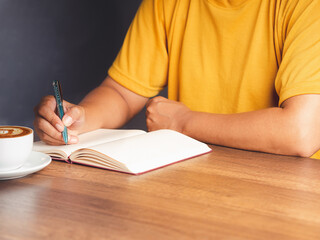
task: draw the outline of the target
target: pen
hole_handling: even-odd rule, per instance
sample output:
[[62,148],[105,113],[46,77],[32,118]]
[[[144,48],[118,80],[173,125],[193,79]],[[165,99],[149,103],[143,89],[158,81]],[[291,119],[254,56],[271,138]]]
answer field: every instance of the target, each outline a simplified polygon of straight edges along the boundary
[[[61,121],[64,115],[63,102],[61,86],[59,82],[60,81],[55,80],[53,83],[54,93],[56,101],[58,113]],[[67,128],[68,127],[64,126],[64,131],[63,129],[62,135],[65,143],[66,145],[68,141]]]

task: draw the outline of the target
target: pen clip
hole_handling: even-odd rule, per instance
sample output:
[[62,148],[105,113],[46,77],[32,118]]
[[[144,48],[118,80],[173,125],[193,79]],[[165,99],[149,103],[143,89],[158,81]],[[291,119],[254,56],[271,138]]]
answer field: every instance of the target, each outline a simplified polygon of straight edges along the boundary
[[58,89],[60,97],[61,104],[62,104],[63,98],[62,90],[61,87],[60,82],[56,80],[57,81]]
[[60,81],[55,80],[54,82],[53,80],[53,84],[55,96],[56,100],[57,106],[62,106],[62,100],[63,102],[61,86],[59,82]]
[[53,81],[54,92],[56,101],[57,109],[60,118],[61,120],[64,115],[63,102],[62,95],[61,86],[59,82],[60,81],[54,80],[56,81]]

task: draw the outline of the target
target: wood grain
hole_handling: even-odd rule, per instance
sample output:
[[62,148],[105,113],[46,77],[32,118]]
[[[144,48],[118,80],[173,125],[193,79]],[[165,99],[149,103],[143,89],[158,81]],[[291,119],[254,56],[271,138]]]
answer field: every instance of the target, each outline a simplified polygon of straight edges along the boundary
[[216,146],[212,146],[214,152],[141,175],[136,176],[72,164],[54,162],[42,171],[20,179],[5,181],[0,181],[0,239],[320,239],[320,160],[283,156],[246,151]]

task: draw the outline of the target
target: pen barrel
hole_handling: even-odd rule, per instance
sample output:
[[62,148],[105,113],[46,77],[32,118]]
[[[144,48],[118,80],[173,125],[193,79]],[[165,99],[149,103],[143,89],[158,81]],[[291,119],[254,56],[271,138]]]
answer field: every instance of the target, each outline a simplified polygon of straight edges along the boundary
[[[56,102],[57,110],[58,114],[60,119],[62,119],[64,115],[63,102],[62,97],[62,93],[60,84],[56,79],[54,82],[53,80],[53,85]],[[67,144],[68,141],[67,128],[68,127],[64,126],[64,129],[62,133],[63,138],[65,143]]]
[[68,127],[64,126],[64,131],[62,133],[63,138],[65,143],[67,144],[68,142],[67,128]]
[[58,104],[57,107],[58,112],[60,120],[61,119],[62,119],[64,115],[63,107],[62,104]]

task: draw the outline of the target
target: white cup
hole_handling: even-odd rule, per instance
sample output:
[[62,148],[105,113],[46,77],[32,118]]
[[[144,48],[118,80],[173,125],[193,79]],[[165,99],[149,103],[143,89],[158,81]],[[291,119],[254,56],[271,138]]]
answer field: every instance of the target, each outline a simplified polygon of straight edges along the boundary
[[21,126],[0,126],[0,172],[8,171],[16,169],[22,166],[26,161],[31,153],[33,144],[33,129]]

